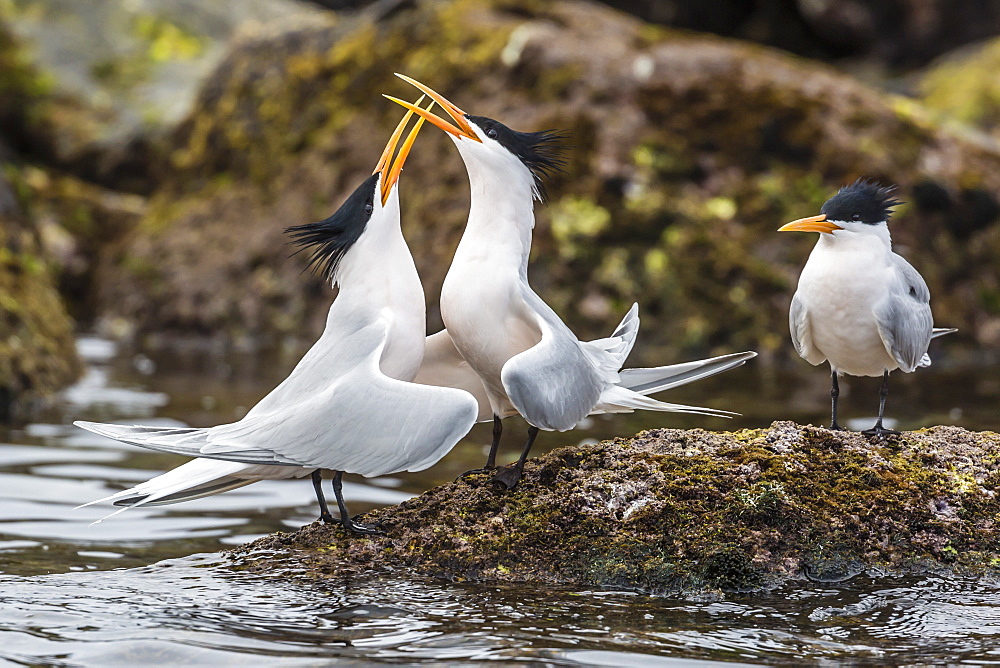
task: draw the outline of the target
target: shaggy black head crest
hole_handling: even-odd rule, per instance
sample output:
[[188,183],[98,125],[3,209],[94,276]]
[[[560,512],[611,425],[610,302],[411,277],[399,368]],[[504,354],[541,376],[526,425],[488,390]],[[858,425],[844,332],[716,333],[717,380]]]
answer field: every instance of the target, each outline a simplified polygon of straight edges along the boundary
[[821,209],[821,213],[826,215],[827,220],[844,222],[859,221],[867,224],[874,225],[888,220],[894,207],[903,203],[895,198],[896,186],[883,186],[865,179],[859,179],[854,183],[840,189],[837,194],[828,200]]
[[562,142],[569,137],[566,132],[555,130],[525,133],[513,130],[502,123],[488,117],[467,115],[466,119],[481,128],[486,136],[495,140],[516,156],[531,172],[535,180],[536,190],[542,202],[546,199],[546,194],[543,179],[550,177],[555,173],[563,171],[565,163],[565,146]]
[[320,271],[326,279],[333,281],[342,258],[347,252],[360,238],[374,210],[374,200],[378,174],[374,174],[363,182],[345,201],[337,211],[325,220],[286,228],[285,232],[291,237],[291,243],[302,247],[295,254],[307,250],[311,251],[307,268]]

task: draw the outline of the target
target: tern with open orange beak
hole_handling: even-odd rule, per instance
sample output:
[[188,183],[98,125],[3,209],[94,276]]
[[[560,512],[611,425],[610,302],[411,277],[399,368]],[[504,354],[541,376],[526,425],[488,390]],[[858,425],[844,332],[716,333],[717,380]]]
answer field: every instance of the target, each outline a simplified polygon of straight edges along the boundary
[[873,436],[895,433],[882,426],[890,371],[898,369],[908,373],[932,363],[926,351],[932,338],[956,330],[933,328],[928,288],[920,274],[904,259],[893,252],[887,222],[894,207],[900,204],[893,196],[894,188],[860,180],[842,189],[824,204],[819,215],[797,220],[781,227],[778,231],[819,232],[820,236],[800,276],[797,290],[791,302],[789,322],[792,339],[799,355],[815,366],[827,360],[831,367],[831,429],[842,430],[838,422],[839,375],[882,376],[878,417],[874,427],[862,433]]
[[340,511],[340,522],[349,533],[377,533],[377,529],[351,520],[342,495],[341,478],[344,472],[372,476],[425,469],[438,461],[471,429],[479,410],[475,397],[459,389],[413,384],[424,355],[425,333],[424,293],[410,252],[401,233],[397,178],[424,119],[418,120],[394,159],[393,154],[412,113],[408,112],[390,139],[374,173],[360,185],[334,214],[322,221],[288,229],[295,243],[312,252],[310,263],[340,289],[330,309],[324,333],[285,380],[238,422],[205,429],[141,427],[77,422],[77,426],[128,444],[198,458],[135,487],[100,500],[130,507],[176,503],[233,489],[264,479],[312,477],[323,521],[334,522],[321,489],[320,469],[334,470],[333,487]]
[[539,430],[569,430],[590,414],[631,412],[637,409],[693,413],[729,417],[726,411],[665,403],[646,396],[742,365],[756,353],[747,352],[652,369],[622,369],[639,329],[636,304],[610,337],[590,342],[580,341],[547,304],[529,286],[527,274],[534,219],[533,202],[543,198],[543,179],[562,165],[559,132],[518,132],[491,118],[467,114],[437,92],[411,78],[399,75],[437,103],[449,120],[401,100],[390,98],[447,132],[456,145],[467,168],[471,186],[471,203],[468,223],[442,287],[440,306],[446,329],[431,337],[450,356],[428,357],[416,381],[443,385],[454,384],[462,368],[474,377],[460,386],[469,388],[475,380],[484,387],[485,400],[480,403],[480,418],[494,417],[494,436],[486,468],[494,468],[504,418],[520,414],[529,424],[528,439],[516,464],[499,470],[493,480],[511,489],[520,481],[528,455]]

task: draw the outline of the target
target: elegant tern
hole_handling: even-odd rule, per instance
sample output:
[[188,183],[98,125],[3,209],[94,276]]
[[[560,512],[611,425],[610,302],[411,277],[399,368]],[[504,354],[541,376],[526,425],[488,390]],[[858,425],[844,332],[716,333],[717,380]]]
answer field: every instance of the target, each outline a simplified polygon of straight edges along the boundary
[[778,231],[819,232],[819,238],[799,278],[798,287],[792,299],[789,315],[791,337],[799,355],[815,366],[828,361],[831,368],[831,429],[841,430],[837,417],[840,375],[882,377],[877,423],[863,434],[874,436],[897,433],[882,427],[890,371],[898,369],[908,373],[932,363],[927,351],[931,338],[956,331],[952,329],[934,328],[930,306],[930,292],[923,278],[905,259],[892,251],[888,220],[894,207],[901,203],[894,198],[895,187],[882,187],[870,181],[860,180],[843,188],[822,206],[819,215],[800,219],[782,226]]
[[208,428],[160,428],[76,422],[77,426],[126,443],[160,451],[191,456],[197,459],[141,484],[99,500],[131,507],[174,503],[231,490],[262,479],[312,477],[323,521],[334,523],[321,489],[320,469],[334,470],[333,485],[343,527],[350,533],[377,533],[376,529],[351,520],[340,489],[343,472],[372,476],[426,469],[445,455],[473,426],[479,409],[474,397],[460,389],[413,384],[423,358],[425,335],[424,294],[413,259],[401,233],[397,178],[424,119],[418,119],[393,161],[394,150],[411,116],[409,111],[392,135],[375,170],[329,219],[288,229],[295,242],[312,252],[310,264],[320,269],[340,290],[329,311],[325,331],[286,379],[237,422]]
[[488,411],[481,401],[480,418],[493,414],[494,434],[486,469],[494,468],[504,417],[520,415],[529,423],[528,438],[516,464],[501,469],[493,479],[510,489],[518,484],[529,452],[539,430],[569,430],[590,414],[631,412],[636,409],[693,413],[729,417],[729,412],[660,402],[646,396],[739,366],[757,353],[747,352],[652,369],[621,369],[635,341],[639,323],[637,304],[633,306],[610,337],[588,342],[580,341],[553,310],[531,289],[526,274],[534,221],[533,202],[542,198],[542,177],[560,166],[558,132],[519,133],[490,118],[469,115],[429,87],[397,74],[430,97],[449,115],[451,122],[411,103],[387,96],[446,132],[456,145],[468,171],[471,187],[471,208],[466,228],[443,284],[440,303],[446,329],[434,336],[437,350],[454,362],[451,366],[439,359],[433,371],[423,370],[416,380],[432,384],[455,385],[476,390],[476,376],[483,387],[476,395],[488,401]]

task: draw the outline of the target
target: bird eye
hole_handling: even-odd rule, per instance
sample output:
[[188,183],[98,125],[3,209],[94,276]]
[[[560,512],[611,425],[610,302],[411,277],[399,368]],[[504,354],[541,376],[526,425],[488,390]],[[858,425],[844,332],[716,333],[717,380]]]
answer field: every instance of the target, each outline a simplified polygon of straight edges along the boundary
[[370,216],[373,212],[373,206],[371,203],[367,203],[365,207],[365,213]]
[[861,219],[861,215],[858,213],[854,213],[852,216],[852,220],[855,221],[860,221]]
[[489,138],[494,139],[494,140],[498,138],[498,133],[496,129],[494,128],[491,128],[487,129],[486,134]]

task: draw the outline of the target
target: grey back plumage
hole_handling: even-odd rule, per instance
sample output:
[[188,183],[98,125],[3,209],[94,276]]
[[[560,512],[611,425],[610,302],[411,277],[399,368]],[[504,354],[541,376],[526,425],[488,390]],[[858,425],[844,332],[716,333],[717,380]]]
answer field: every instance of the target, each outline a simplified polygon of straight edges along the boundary
[[880,335],[887,349],[904,372],[911,372],[923,363],[932,335],[933,321],[930,306],[930,292],[923,277],[903,258],[893,252],[892,260],[896,278],[887,297],[875,306],[875,316]]
[[502,382],[512,404],[529,423],[546,430],[569,430],[588,415],[597,403],[606,384],[591,361],[581,348],[577,338],[547,304],[525,285],[520,293],[527,309],[534,317],[542,333],[542,340],[531,348],[513,357],[504,364],[501,374]]

